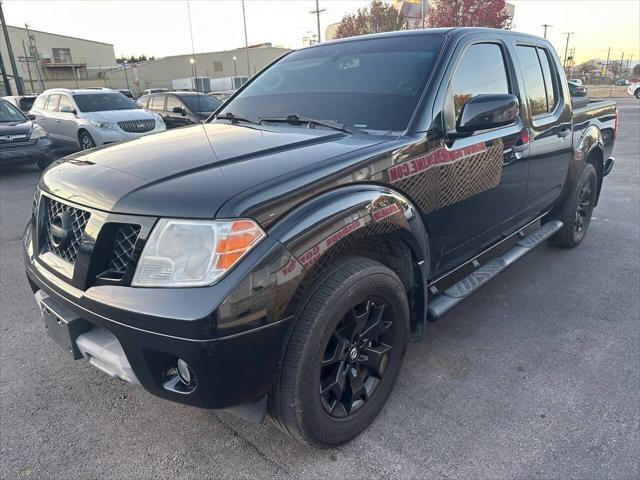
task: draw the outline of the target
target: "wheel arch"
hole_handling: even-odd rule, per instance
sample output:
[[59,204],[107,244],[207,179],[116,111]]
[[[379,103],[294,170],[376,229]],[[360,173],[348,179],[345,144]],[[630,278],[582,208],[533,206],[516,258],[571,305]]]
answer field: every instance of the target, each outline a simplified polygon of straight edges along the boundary
[[285,216],[270,228],[269,235],[281,242],[303,267],[303,275],[295,293],[285,310],[285,315],[296,315],[304,305],[311,287],[328,266],[347,256],[360,256],[373,259],[385,265],[396,273],[405,285],[411,310],[411,326],[412,340],[421,340],[426,319],[426,289],[429,264],[429,246],[427,232],[419,210],[407,197],[396,191],[376,184],[357,184],[326,192],[308,201]]
[[582,134],[579,139],[574,150],[574,157],[578,164],[574,174],[573,179],[580,172],[582,164],[586,162],[592,164],[596,170],[598,183],[597,187],[596,206],[598,202],[604,177],[604,165],[605,159],[604,150],[605,152],[603,133],[596,125],[589,125]]

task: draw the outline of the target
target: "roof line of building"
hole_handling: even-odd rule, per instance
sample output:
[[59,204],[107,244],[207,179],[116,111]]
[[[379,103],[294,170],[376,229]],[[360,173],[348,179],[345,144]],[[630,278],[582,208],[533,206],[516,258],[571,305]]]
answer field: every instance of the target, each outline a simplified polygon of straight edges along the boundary
[[[48,35],[53,35],[72,39],[85,41],[94,43],[98,43],[106,45],[113,47],[114,45],[110,43],[98,41],[80,37],[76,37],[62,34],[55,33],[42,31],[30,28],[29,29],[30,32],[35,32]],[[10,28],[19,29],[25,31],[27,28],[10,25],[6,25]]]

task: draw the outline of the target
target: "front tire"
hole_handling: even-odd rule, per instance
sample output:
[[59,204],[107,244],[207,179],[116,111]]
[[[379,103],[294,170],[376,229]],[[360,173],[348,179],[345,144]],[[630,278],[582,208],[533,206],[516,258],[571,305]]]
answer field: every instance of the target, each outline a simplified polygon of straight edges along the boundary
[[351,257],[341,261],[319,278],[298,318],[286,350],[280,375],[274,387],[270,409],[276,425],[299,441],[320,448],[335,446],[346,442],[356,436],[372,422],[381,410],[389,396],[399,374],[408,339],[409,329],[409,309],[406,291],[401,281],[393,271],[378,262],[360,257]]
[[95,147],[97,145],[96,144],[93,138],[89,133],[85,131],[81,131],[78,137],[81,151],[82,150],[88,150]]
[[578,245],[585,237],[589,226],[592,214],[596,201],[598,181],[596,172],[594,166],[589,163],[585,163],[578,178],[565,202],[558,213],[557,218],[563,222],[563,226],[550,240],[551,244],[563,248],[572,248]]

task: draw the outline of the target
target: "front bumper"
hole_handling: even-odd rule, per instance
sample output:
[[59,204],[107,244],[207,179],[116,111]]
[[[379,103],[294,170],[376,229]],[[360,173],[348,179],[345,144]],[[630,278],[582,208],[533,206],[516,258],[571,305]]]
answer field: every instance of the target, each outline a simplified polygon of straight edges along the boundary
[[[150,393],[173,401],[205,408],[223,408],[250,403],[266,394],[275,380],[286,340],[292,324],[292,317],[283,315],[284,309],[273,310],[276,298],[288,300],[292,285],[277,284],[276,277],[282,263],[290,261],[283,246],[267,238],[252,251],[240,265],[214,286],[203,288],[169,289],[139,288],[105,285],[91,287],[83,291],[72,286],[49,270],[34,256],[29,234],[25,236],[24,258],[28,280],[33,292],[50,300],[88,323],[88,330],[104,329],[116,338],[137,381]],[[187,362],[196,378],[195,387],[190,390],[175,388],[177,358]],[[256,274],[264,276],[264,271],[273,271],[274,277],[261,284],[260,295],[246,295],[245,282],[257,284]],[[110,372],[109,368],[100,368],[113,376],[124,377]]]
[[53,160],[53,146],[51,142],[48,138],[41,138],[33,143],[27,144],[19,144],[12,145],[4,143],[0,149],[0,161],[8,163],[26,161],[34,161],[40,159],[48,161]]

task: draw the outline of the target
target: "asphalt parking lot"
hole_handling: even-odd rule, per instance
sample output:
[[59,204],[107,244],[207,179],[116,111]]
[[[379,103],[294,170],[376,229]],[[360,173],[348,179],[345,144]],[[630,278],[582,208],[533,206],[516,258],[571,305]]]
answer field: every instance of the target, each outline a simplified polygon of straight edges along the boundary
[[154,397],[139,388],[112,380],[82,361],[73,362],[48,338],[23,272],[20,248],[21,234],[31,208],[32,193],[40,172],[33,166],[13,167],[0,171],[0,471],[2,478],[457,478],[638,478],[640,474],[640,351],[640,101],[631,98],[619,100],[620,128],[614,154],[618,160],[606,182],[586,240],[579,248],[568,251],[543,245],[435,324],[430,324],[426,341],[410,345],[401,377],[382,415],[356,440],[336,450],[316,451],[297,444],[270,425],[251,425],[224,412],[212,412],[174,404]]

